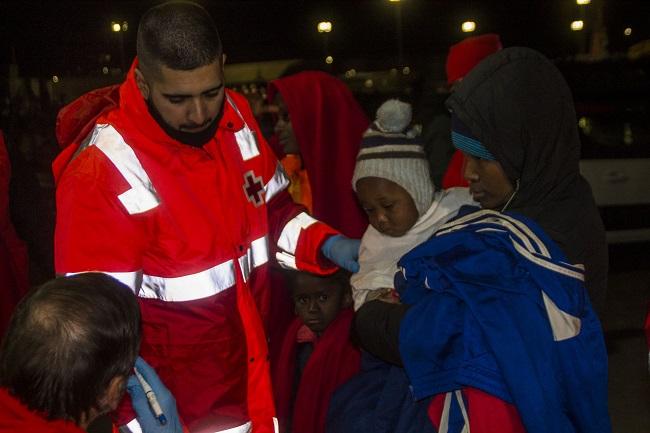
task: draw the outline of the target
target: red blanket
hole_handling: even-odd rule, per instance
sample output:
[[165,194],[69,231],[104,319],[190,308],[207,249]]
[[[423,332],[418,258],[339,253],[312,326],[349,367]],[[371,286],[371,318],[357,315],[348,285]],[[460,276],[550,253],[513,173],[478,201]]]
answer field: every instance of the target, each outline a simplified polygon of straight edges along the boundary
[[[278,90],[287,105],[292,125],[309,178],[312,195],[314,217],[326,223],[350,237],[360,238],[367,226],[367,219],[359,205],[352,189],[351,180],[362,135],[369,125],[369,121],[350,91],[341,80],[325,73],[316,71],[306,71],[272,81],[269,87],[269,96],[272,100],[274,93]],[[276,153],[281,153],[276,146]],[[278,154],[279,159],[284,155]]]
[[[350,330],[354,314],[350,308],[342,311],[314,344],[314,349],[304,369],[298,388],[293,412],[292,433],[324,433],[326,416],[331,396],[338,387],[358,372],[360,367],[360,351],[350,342]],[[297,317],[289,327],[279,358],[272,363],[272,375],[278,416],[282,431],[290,412],[296,365],[297,334],[304,323]]]

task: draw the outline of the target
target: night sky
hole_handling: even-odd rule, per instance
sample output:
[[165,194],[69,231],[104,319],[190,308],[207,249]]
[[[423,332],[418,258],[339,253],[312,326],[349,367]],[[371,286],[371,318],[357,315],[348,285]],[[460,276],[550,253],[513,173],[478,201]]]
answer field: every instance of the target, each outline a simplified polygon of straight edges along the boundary
[[[538,49],[552,57],[570,56],[583,46],[590,31],[597,2],[604,1],[604,23],[608,30],[609,44],[611,51],[623,51],[634,43],[650,37],[650,0],[593,0],[591,6],[577,6],[574,0],[516,0],[508,1],[430,0],[403,0],[401,4],[405,63],[415,64],[436,56],[444,56],[449,45],[466,36],[460,30],[460,22],[470,18],[477,23],[476,33],[500,32],[505,46],[524,45]],[[335,57],[339,68],[360,64],[369,69],[387,69],[397,63],[396,5],[385,0],[302,1],[272,1],[223,0],[219,1],[198,1],[210,11],[217,22],[229,63],[292,58],[318,59],[323,57],[325,52],[323,35],[316,32],[316,22],[330,20],[335,28],[328,36],[328,53]],[[139,16],[158,1],[1,1],[0,9],[0,65],[8,64],[14,51],[22,76],[43,76],[93,73],[103,66],[120,66],[120,35],[110,31],[111,21],[128,21],[130,30],[122,34],[127,64],[135,53],[135,35]],[[584,32],[570,32],[569,22],[584,17],[586,25]],[[625,38],[622,30],[632,26],[633,34]]]

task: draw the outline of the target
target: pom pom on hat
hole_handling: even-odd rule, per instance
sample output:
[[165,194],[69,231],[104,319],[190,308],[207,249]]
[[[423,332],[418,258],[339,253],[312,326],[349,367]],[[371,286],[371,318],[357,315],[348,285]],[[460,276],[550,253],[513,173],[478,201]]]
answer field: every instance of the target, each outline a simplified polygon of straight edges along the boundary
[[400,101],[397,99],[389,99],[382,104],[378,109],[376,113],[376,119],[375,123],[378,129],[383,132],[399,133],[404,131],[409,125],[412,119],[412,108],[410,104]]
[[377,112],[377,118],[363,136],[353,175],[352,186],[355,191],[357,181],[366,177],[376,177],[389,180],[404,188],[412,198],[420,216],[424,215],[432,204],[435,189],[430,177],[428,162],[420,140],[410,131],[405,131],[411,121],[412,109],[410,104],[395,99],[391,99],[382,104]]

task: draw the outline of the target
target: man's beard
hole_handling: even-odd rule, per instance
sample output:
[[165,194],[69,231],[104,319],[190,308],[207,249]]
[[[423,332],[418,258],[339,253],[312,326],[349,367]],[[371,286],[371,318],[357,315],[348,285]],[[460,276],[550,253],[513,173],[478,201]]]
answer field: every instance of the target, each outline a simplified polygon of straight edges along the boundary
[[221,114],[220,114],[213,119],[206,128],[198,132],[188,132],[179,130],[174,128],[165,121],[159,111],[155,107],[150,98],[146,100],[146,101],[149,112],[166,134],[172,138],[184,144],[199,148],[203,146],[214,137],[215,132],[216,132]]

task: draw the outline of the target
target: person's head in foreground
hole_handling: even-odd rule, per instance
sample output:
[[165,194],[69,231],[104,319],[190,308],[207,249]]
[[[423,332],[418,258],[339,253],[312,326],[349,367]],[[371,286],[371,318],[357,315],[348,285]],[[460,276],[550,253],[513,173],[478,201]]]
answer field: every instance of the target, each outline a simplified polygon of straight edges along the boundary
[[139,349],[141,335],[140,312],[136,297],[130,289],[111,277],[98,273],[86,273],[69,277],[54,279],[31,291],[20,303],[14,313],[0,350],[0,386],[32,411],[50,420],[64,420],[73,422],[84,429],[96,418],[115,409],[124,394],[127,378],[131,374]]

